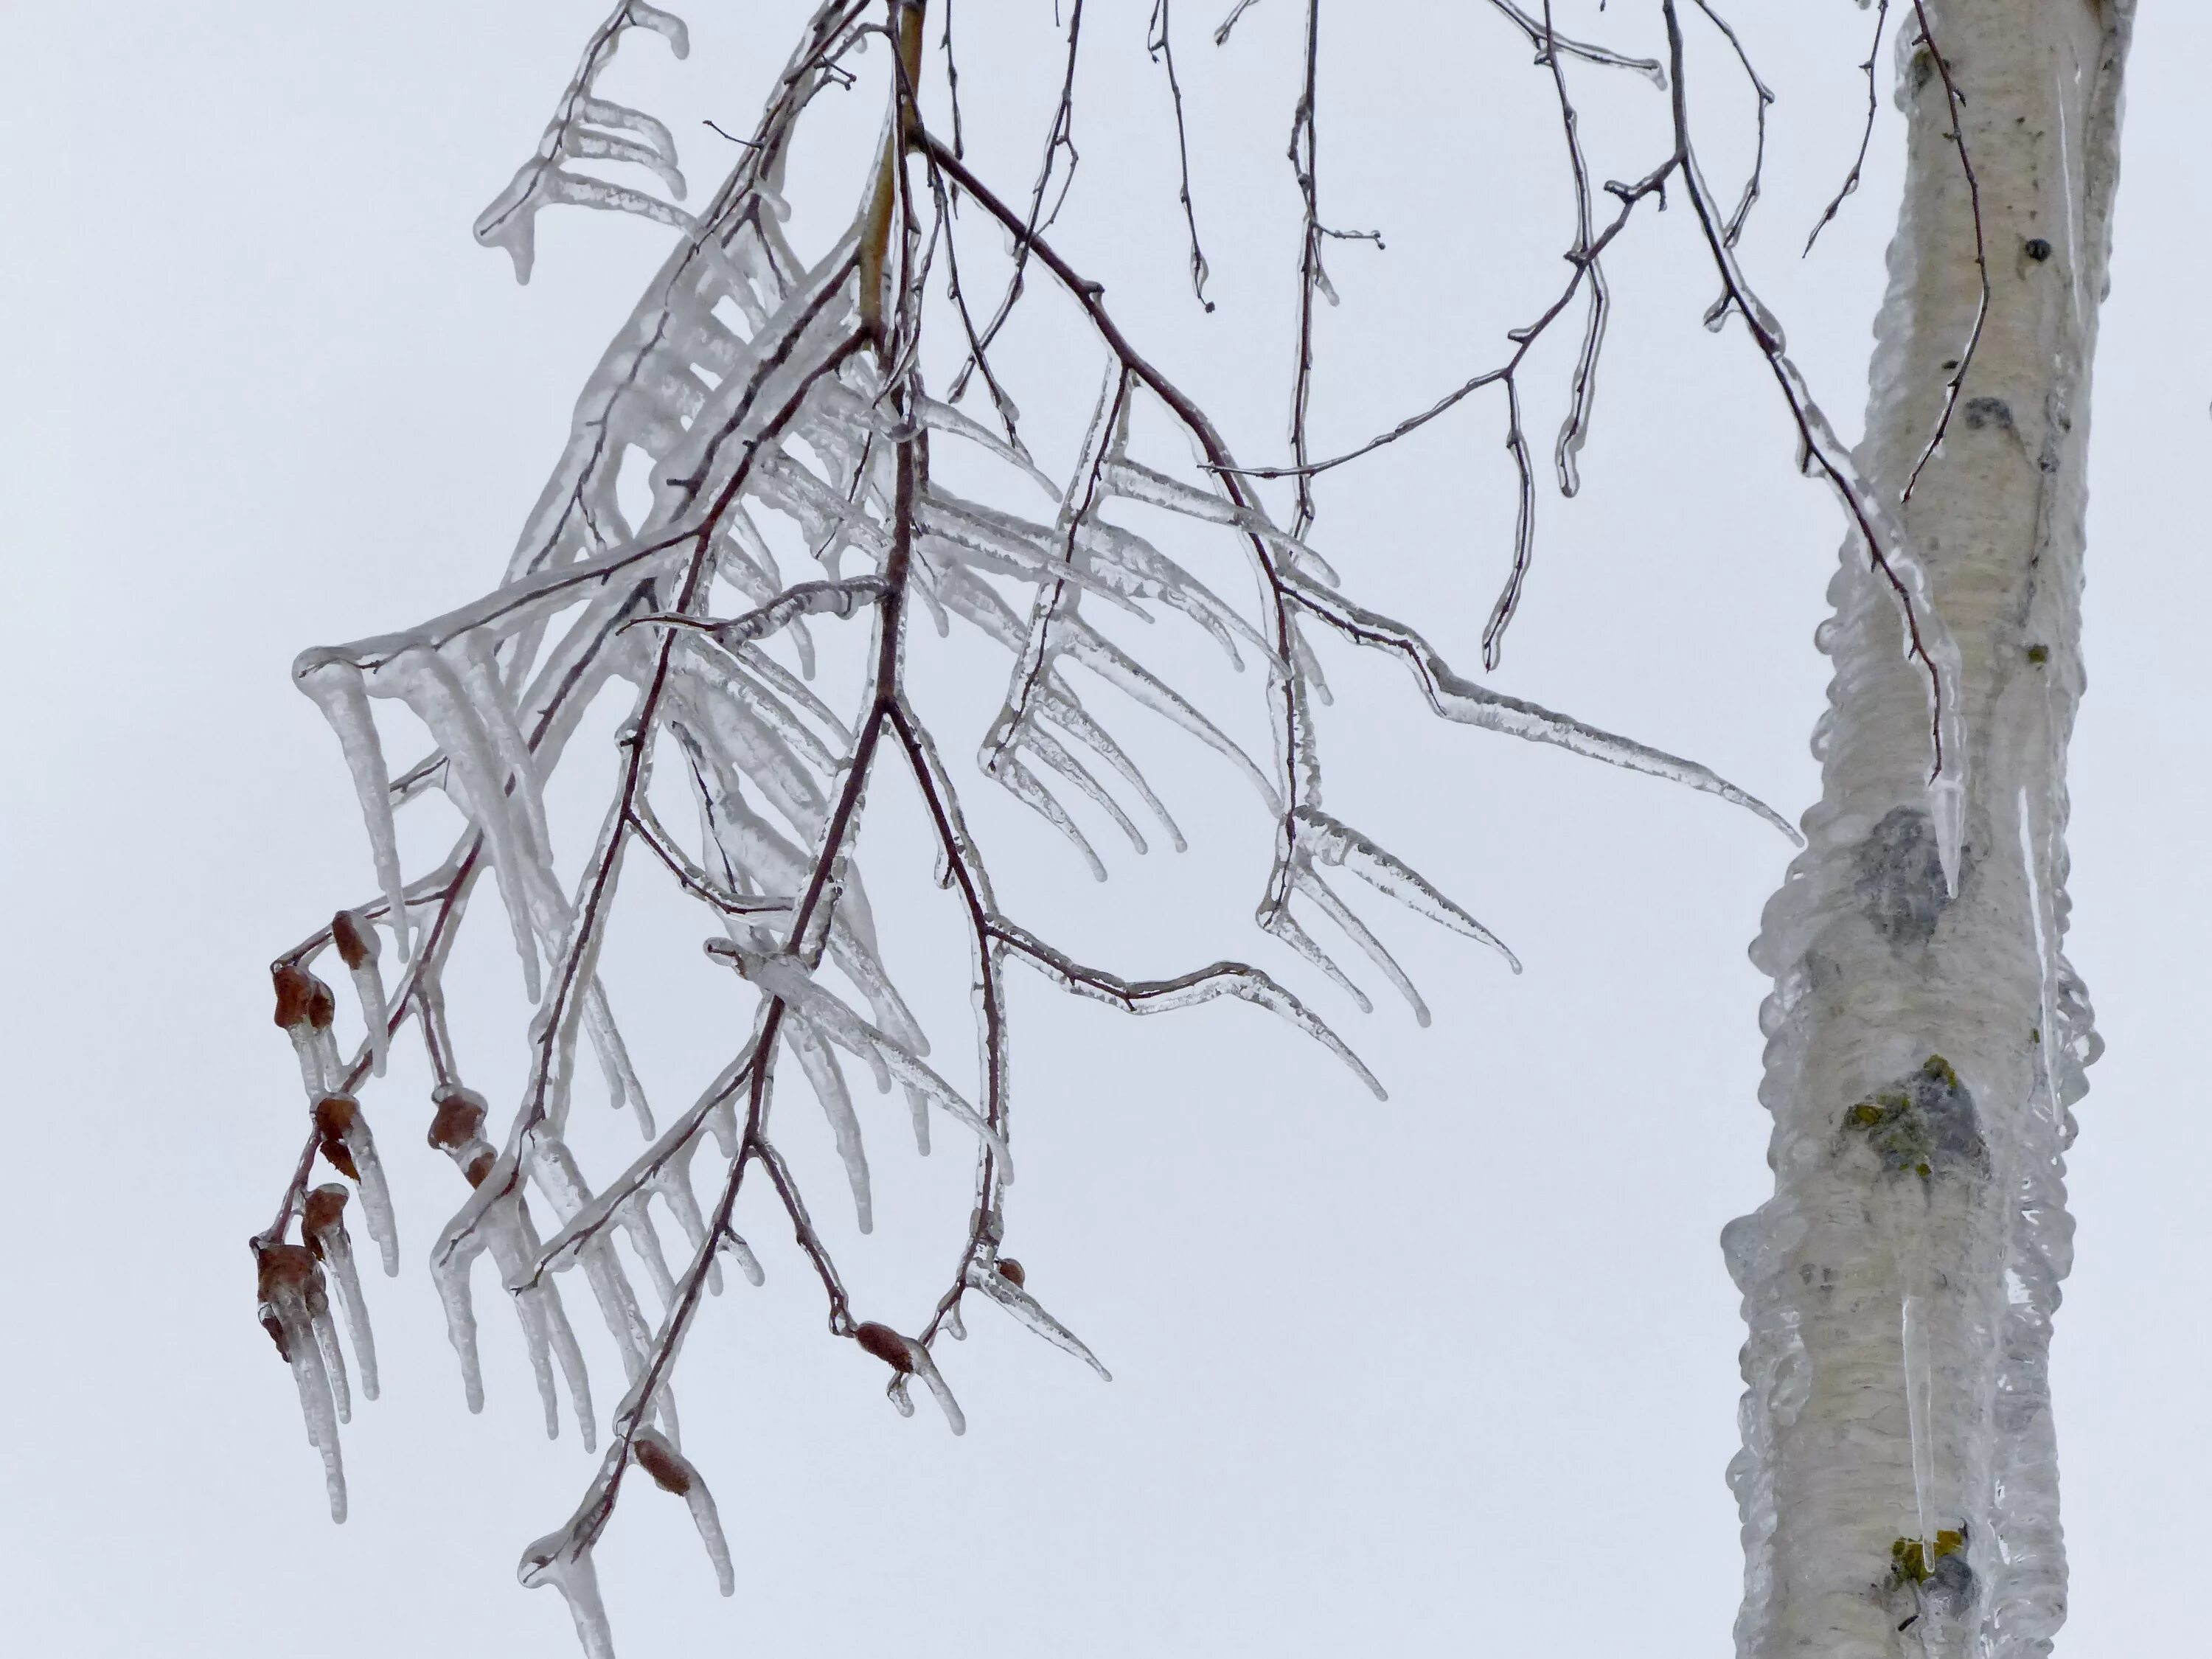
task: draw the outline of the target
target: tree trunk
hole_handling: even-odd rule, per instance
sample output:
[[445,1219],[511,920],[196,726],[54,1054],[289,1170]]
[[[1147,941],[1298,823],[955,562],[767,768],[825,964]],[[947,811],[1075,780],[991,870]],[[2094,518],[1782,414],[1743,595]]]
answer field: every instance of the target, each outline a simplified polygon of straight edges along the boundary
[[1824,794],[1804,821],[1809,843],[1767,908],[1753,957],[1776,984],[1762,1011],[1776,1194],[1723,1237],[1747,1318],[1742,1449],[1729,1471],[1742,1515],[1747,1586],[1736,1640],[1745,1659],[2043,1655],[2064,1615],[2065,1583],[2046,1367],[2050,1322],[2071,1253],[2061,1162],[2095,1043],[2086,997],[2059,951],[2066,922],[2064,753],[2082,683],[2078,641],[2090,362],[2106,276],[2123,64],[2133,0],[1925,0],[1935,56],[1903,0],[1899,94],[1910,128],[1905,191],[1876,338],[1863,467],[1870,488],[1897,501],[1937,423],[1980,301],[1970,179],[1954,141],[1948,66],[1978,198],[1990,289],[1985,324],[1942,443],[1903,508],[1904,526],[1961,654],[1957,695],[1966,791],[1955,871],[1948,881],[1930,801],[1929,695],[1890,599],[1856,544],[1845,549],[1819,642],[1835,661],[1829,708],[1814,732]]

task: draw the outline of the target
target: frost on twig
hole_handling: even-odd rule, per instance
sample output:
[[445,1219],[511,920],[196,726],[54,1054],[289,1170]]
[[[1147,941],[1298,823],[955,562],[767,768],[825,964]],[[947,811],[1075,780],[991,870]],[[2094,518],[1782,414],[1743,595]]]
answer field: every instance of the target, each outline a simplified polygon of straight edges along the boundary
[[[398,1262],[390,1193],[362,1101],[402,1025],[415,1026],[433,1083],[414,1120],[453,1167],[429,1265],[471,1410],[483,1403],[477,1304],[485,1257],[520,1327],[550,1437],[565,1391],[597,1470],[568,1523],[526,1552],[521,1579],[562,1591],[588,1655],[613,1652],[592,1554],[634,1469],[688,1503],[726,1594],[734,1581],[722,1517],[681,1447],[672,1377],[727,1257],[756,1285],[765,1266],[732,1225],[741,1193],[781,1215],[791,1268],[820,1286],[829,1331],[889,1367],[888,1397],[905,1413],[917,1378],[957,1434],[966,1424],[935,1348],[971,1292],[1107,1376],[1002,1246],[1012,1181],[1010,960],[1072,994],[1134,1015],[1241,1000],[1286,1020],[1381,1097],[1377,1077],[1303,995],[1265,966],[1231,958],[1152,981],[1091,966],[1004,915],[943,742],[972,743],[978,769],[1101,879],[1123,854],[1187,842],[1148,757],[1172,731],[1251,787],[1252,825],[1274,848],[1252,883],[1259,943],[1369,1001],[1316,933],[1345,939],[1425,1018],[1423,1000],[1359,908],[1377,894],[1517,963],[1471,910],[1325,805],[1320,642],[1334,637],[1400,657],[1443,718],[1656,775],[1780,818],[1705,769],[1465,681],[1416,632],[1351,599],[1301,513],[1284,526],[1208,416],[1133,343],[1089,279],[1050,242],[1051,202],[1074,165],[1066,99],[1027,211],[1013,209],[921,119],[920,5],[828,0],[811,15],[731,174],[696,216],[568,172],[571,160],[636,163],[682,193],[665,130],[592,89],[624,31],[644,27],[684,46],[674,18],[628,0],[595,33],[538,151],[478,228],[528,274],[534,213],[560,200],[643,211],[679,235],[582,390],[567,441],[496,583],[474,599],[411,627],[303,652],[295,678],[331,720],[362,807],[376,888],[275,963],[276,1020],[294,1045],[313,1121],[273,1224],[255,1239],[264,1309],[336,1485],[344,1375],[322,1274],[337,1283],[367,1397],[377,1378],[338,1187],[310,1185],[319,1159],[350,1178],[388,1271]],[[849,1067],[904,1097],[919,1151],[948,1116],[973,1151],[975,1197],[935,1307],[911,1326],[861,1320],[791,1161],[777,1089],[803,1084],[822,1115],[860,1232],[872,1229],[883,1152],[848,1084]],[[973,978],[975,1067],[945,1062],[893,972],[860,867],[868,798],[887,770],[914,787],[937,883],[950,894]],[[633,889],[653,882],[690,909],[714,975],[690,945],[660,971],[698,974],[724,1060],[664,1127],[645,1101],[602,947]],[[1023,444],[990,343],[1028,283],[1074,306],[1096,402],[1073,454],[1041,457]],[[856,89],[873,72],[884,128],[843,230],[803,247],[787,233],[782,179],[793,138],[824,91]],[[445,1018],[445,976],[459,935],[489,890],[529,1014],[522,1083],[495,1100]],[[934,651],[988,663],[1006,690],[986,726],[948,739],[908,663]],[[597,1170],[574,1129],[580,1042],[643,1143],[624,1165]],[[1191,685],[1194,647],[1244,673],[1268,740],[1249,750]],[[396,820],[434,790],[465,821],[441,860],[403,866]],[[620,1401],[603,1423],[569,1312],[591,1308],[622,1365]],[[972,367],[998,400],[1003,434],[930,394],[926,381]],[[611,762],[613,781],[581,830],[553,813],[551,782]],[[620,705],[612,750],[564,772],[587,707]],[[350,1058],[339,1048],[329,957],[349,976],[366,1035]],[[956,284],[997,257],[1006,297],[979,326]],[[1647,72],[1644,64],[1556,40],[1550,58]],[[1573,295],[1612,231],[1585,228]],[[862,64],[861,42],[889,33],[891,64]]]

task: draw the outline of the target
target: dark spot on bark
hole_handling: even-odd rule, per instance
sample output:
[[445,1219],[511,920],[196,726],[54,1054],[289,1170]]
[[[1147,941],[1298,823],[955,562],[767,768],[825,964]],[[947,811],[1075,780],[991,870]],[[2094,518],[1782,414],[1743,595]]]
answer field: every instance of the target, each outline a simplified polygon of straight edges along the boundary
[[1891,811],[1876,824],[1858,849],[1855,890],[1869,922],[1894,949],[1925,945],[1933,935],[1941,913],[1949,903],[1934,824],[1927,811],[1902,805]]
[[1970,429],[1981,429],[1993,426],[2009,431],[2015,430],[2012,415],[2008,404],[2001,398],[1982,395],[1967,400],[1964,406],[1965,422]]
[[2051,245],[2046,239],[2037,237],[2028,239],[2024,245],[2024,251],[2029,259],[2042,263],[2049,258],[2052,252]]

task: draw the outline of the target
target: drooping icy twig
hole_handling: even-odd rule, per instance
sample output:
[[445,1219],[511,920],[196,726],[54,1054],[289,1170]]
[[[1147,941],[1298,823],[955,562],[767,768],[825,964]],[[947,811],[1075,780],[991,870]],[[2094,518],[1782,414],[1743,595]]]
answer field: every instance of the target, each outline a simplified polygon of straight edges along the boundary
[[[366,1395],[374,1392],[367,1322],[317,1160],[350,1177],[369,1231],[396,1271],[396,1227],[362,1095],[401,1023],[416,1024],[434,1079],[426,1137],[459,1177],[429,1260],[471,1410],[482,1406],[476,1274],[486,1257],[514,1307],[550,1436],[564,1382],[587,1449],[601,1430],[566,1297],[590,1298],[624,1371],[596,1472],[568,1523],[526,1552],[521,1580],[562,1591],[588,1655],[613,1652],[592,1555],[634,1469],[686,1499],[726,1594],[736,1577],[723,1519],[679,1440],[672,1377],[727,1253],[753,1285],[765,1267],[732,1224],[746,1185],[788,1225],[794,1261],[821,1285],[830,1334],[890,1368],[888,1398],[904,1413],[918,1378],[957,1434],[966,1422],[935,1346],[971,1291],[1106,1376],[1002,1246],[1012,1175],[1006,964],[1016,960],[1065,991],[1136,1014],[1249,1001],[1322,1044],[1379,1098],[1376,1075],[1297,990],[1260,964],[1224,958],[1182,975],[1144,981],[1091,965],[1005,916],[910,659],[957,651],[1004,675],[1002,706],[973,744],[981,770],[1107,876],[1105,825],[1141,853],[1153,823],[1185,845],[1150,749],[1168,732],[1246,780],[1275,856],[1254,881],[1260,933],[1367,1000],[1307,925],[1347,938],[1425,1018],[1422,999],[1348,896],[1369,890],[1504,953],[1471,910],[1322,805],[1321,641],[1336,637],[1400,656],[1442,717],[1667,777],[1781,820],[1707,769],[1463,680],[1413,630],[1358,604],[1310,537],[1281,527],[1206,413],[1136,349],[1087,279],[921,120],[920,5],[831,0],[815,9],[727,179],[696,213],[571,172],[571,161],[641,165],[682,195],[665,127],[594,90],[624,32],[643,27],[684,46],[673,17],[628,0],[596,32],[538,149],[477,228],[528,275],[536,212],[566,201],[643,213],[680,235],[586,382],[565,445],[495,586],[423,623],[303,653],[295,677],[331,720],[362,800],[380,896],[348,909],[277,962],[278,1019],[295,1046],[313,1123],[275,1222],[255,1243],[316,1445],[337,1480],[336,1325],[317,1323],[289,1239],[297,1221],[337,1274]],[[871,1230],[881,1155],[847,1084],[845,1060],[906,1097],[920,1151],[939,1112],[973,1137],[975,1194],[945,1287],[924,1324],[862,1320],[780,1139],[810,1132],[776,1115],[777,1087],[802,1082],[822,1111],[861,1231]],[[994,224],[1024,270],[998,316],[1052,287],[1090,325],[1085,385],[1102,388],[1085,441],[1063,465],[991,430],[926,391],[926,375],[969,360],[1000,398],[989,328],[952,326],[951,272]],[[887,769],[919,792],[938,883],[952,894],[973,975],[974,1072],[935,1060],[867,902],[860,855],[870,791]],[[604,945],[629,892],[664,881],[697,927],[663,972],[716,974],[723,1064],[663,1128],[647,1106]],[[884,132],[846,227],[805,249],[786,234],[785,162],[822,92],[860,86],[860,46],[887,26],[896,51],[877,73]],[[446,968],[489,875],[531,1012],[521,1087],[494,1102],[445,1019]],[[645,1145],[625,1165],[595,1174],[570,1139],[580,1034],[595,1049],[609,1101],[634,1109]],[[1216,650],[1251,684],[1270,742],[1249,750],[1188,684],[1191,648]],[[466,819],[444,859],[410,878],[400,865],[395,815],[434,789]],[[328,950],[344,961],[368,1030],[349,1060],[315,962]],[[613,782],[582,826],[560,819],[555,781],[611,764]],[[570,756],[587,707],[621,700],[612,755]],[[1172,553],[1139,528],[1164,512],[1185,532]],[[396,772],[384,749],[404,730],[425,749]],[[386,928],[406,967],[388,982],[377,968]],[[1582,61],[1642,70],[1640,63],[1559,41]]]

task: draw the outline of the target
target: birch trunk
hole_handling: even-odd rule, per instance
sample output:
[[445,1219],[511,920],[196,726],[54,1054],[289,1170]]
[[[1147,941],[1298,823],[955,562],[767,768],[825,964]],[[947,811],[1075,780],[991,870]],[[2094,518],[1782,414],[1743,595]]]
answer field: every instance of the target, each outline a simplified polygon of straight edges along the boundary
[[[2065,1583],[2046,1366],[2050,1323],[2071,1252],[2061,1162],[2095,1044],[2087,1000],[2059,951],[2067,918],[2064,756],[2082,680],[2078,644],[2090,364],[2105,276],[2130,0],[1927,0],[1925,18],[1959,91],[1987,255],[1989,313],[1943,442],[1902,513],[1959,649],[1966,790],[1955,880],[1947,883],[1929,799],[1927,684],[1903,653],[1899,618],[1856,545],[1845,548],[1820,642],[1835,660],[1829,708],[1814,734],[1824,795],[1803,822],[1809,842],[1767,909],[1753,957],[1776,984],[1762,1011],[1776,1194],[1723,1238],[1747,1319],[1742,1449],[1729,1471],[1742,1515],[1747,1583],[1736,1640],[1745,1659],[2043,1655],[2065,1613]],[[1906,186],[1876,338],[1863,465],[1871,487],[1897,500],[1936,423],[1979,301],[1972,206],[1941,68],[1905,10],[1898,94],[1910,127]]]

